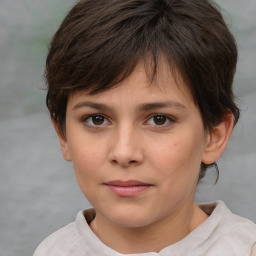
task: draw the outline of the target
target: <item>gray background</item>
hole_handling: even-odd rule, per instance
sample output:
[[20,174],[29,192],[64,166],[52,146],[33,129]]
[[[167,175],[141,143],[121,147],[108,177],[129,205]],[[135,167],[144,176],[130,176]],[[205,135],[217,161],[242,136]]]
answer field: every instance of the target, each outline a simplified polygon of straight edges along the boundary
[[[67,11],[75,2],[68,0],[0,0],[0,256],[31,256],[38,243],[50,233],[72,221],[77,211],[89,205],[79,190],[74,177],[71,164],[65,162],[62,158],[57,139],[51,126],[48,114],[44,104],[45,98],[44,84],[42,77],[48,42]],[[237,39],[240,54],[235,84],[235,92],[239,99],[238,103],[242,111],[242,117],[234,132],[229,145],[219,162],[221,175],[218,184],[214,186],[215,173],[210,171],[203,184],[199,186],[197,194],[197,201],[205,201],[221,199],[236,213],[256,221],[256,207],[255,200],[256,188],[255,184],[256,170],[255,166],[256,150],[256,139],[255,135],[256,121],[256,48],[256,0],[218,0],[224,10],[224,14],[229,25]]]

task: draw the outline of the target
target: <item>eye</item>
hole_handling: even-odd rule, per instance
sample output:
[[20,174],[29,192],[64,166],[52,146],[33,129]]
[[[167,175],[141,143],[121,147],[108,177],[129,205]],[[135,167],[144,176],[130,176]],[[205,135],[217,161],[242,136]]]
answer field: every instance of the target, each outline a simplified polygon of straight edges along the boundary
[[102,115],[96,114],[94,115],[87,116],[82,120],[85,124],[86,122],[86,125],[94,127],[107,125],[107,124],[111,123]]
[[166,126],[175,121],[174,120],[174,119],[168,116],[161,114],[156,114],[152,116],[148,119],[147,123],[150,125],[157,126]]

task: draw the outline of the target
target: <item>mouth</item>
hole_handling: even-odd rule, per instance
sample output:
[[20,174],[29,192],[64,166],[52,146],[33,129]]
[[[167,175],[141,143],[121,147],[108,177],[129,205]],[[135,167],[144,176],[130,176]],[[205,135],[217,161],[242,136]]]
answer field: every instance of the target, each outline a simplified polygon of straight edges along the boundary
[[123,181],[119,180],[113,180],[115,181],[111,181],[103,184],[109,189],[109,190],[118,196],[123,197],[132,197],[140,194],[152,187],[152,184],[149,184],[134,180]]

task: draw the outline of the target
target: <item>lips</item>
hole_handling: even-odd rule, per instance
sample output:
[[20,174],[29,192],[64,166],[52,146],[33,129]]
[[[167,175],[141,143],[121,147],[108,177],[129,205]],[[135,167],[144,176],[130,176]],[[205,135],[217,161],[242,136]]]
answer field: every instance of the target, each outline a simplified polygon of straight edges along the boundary
[[111,181],[106,183],[107,185],[116,186],[124,186],[122,187],[131,186],[137,186],[150,185],[139,181],[133,180],[124,181],[118,180],[114,180],[116,181]]
[[108,187],[109,190],[118,196],[125,197],[132,197],[140,194],[152,187],[152,184],[149,184],[134,180],[123,181],[119,180],[115,180],[103,184]]

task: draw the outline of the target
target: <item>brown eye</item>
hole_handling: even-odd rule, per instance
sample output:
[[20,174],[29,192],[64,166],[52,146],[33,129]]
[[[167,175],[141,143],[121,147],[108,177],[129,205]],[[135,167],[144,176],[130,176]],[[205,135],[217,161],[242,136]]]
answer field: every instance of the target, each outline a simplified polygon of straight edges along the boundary
[[154,120],[155,125],[164,125],[166,122],[167,121],[167,117],[162,115],[157,115],[153,117],[153,122]]
[[104,117],[99,115],[94,115],[96,116],[92,116],[92,121],[94,125],[100,125],[104,124],[105,118]]
[[85,123],[89,126],[93,127],[100,126],[104,126],[110,123],[108,121],[103,115],[89,115],[91,116],[87,116],[83,121]]
[[175,123],[175,119],[167,115],[163,114],[155,114],[153,115],[148,119],[146,123],[151,126],[161,128],[165,128],[170,127],[168,126],[172,124]]

